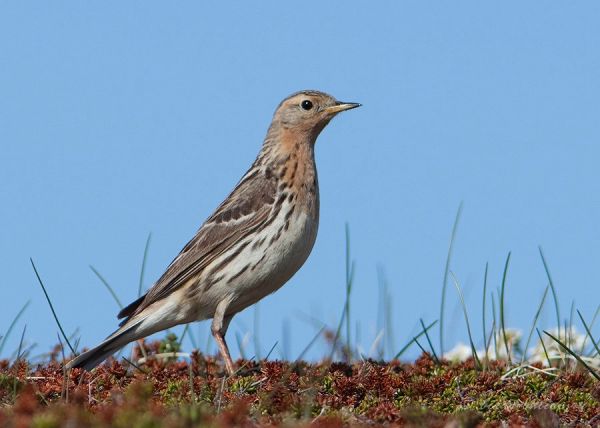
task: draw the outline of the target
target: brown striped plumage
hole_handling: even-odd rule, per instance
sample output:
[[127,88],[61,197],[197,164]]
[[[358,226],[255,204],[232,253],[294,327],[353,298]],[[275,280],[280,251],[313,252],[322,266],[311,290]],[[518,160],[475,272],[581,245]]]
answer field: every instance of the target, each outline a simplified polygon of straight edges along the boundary
[[309,255],[315,240],[318,226],[319,210],[318,180],[314,157],[314,145],[320,132],[337,113],[359,106],[359,104],[338,102],[332,97],[319,91],[303,91],[292,95],[281,102],[276,111],[261,150],[253,164],[231,193],[201,227],[192,239],[172,262],[164,273],[146,294],[123,309],[117,316],[123,319],[119,329],[97,347],[80,355],[69,363],[68,367],[93,368],[108,356],[130,342],[175,325],[212,317],[212,331],[225,362],[228,373],[232,374],[234,369],[224,337],[231,318],[240,311],[281,287],[300,267]]

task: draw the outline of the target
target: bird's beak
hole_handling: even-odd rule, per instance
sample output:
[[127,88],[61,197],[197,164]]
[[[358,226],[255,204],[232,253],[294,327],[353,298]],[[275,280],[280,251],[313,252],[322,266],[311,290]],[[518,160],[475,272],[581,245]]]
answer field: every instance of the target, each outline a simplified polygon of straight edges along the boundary
[[360,105],[362,104],[358,103],[336,102],[336,104],[332,106],[330,106],[324,109],[324,110],[330,114],[336,114],[343,111],[352,109],[362,106]]

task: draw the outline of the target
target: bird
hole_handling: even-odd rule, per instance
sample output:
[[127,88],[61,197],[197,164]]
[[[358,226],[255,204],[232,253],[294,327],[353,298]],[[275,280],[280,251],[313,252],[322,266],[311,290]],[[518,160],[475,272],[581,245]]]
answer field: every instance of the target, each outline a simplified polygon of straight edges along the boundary
[[147,293],[123,308],[118,314],[119,328],[97,346],[80,354],[66,364],[66,368],[80,368],[91,370],[127,344],[155,333],[178,325],[212,318],[211,330],[228,374],[233,375],[235,370],[225,338],[228,327],[234,315],[282,287],[299,269],[307,259],[315,243],[319,221],[319,190],[314,148],[318,136],[332,118],[341,112],[359,107],[360,103],[342,102],[322,91],[304,90],[288,96],[277,106],[261,148],[254,162],[229,195],[201,226]]

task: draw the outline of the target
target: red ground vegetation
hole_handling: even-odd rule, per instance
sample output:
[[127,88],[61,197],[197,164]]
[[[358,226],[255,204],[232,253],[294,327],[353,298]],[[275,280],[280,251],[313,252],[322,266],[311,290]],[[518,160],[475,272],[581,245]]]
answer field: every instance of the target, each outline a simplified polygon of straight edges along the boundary
[[6,361],[0,362],[0,426],[19,427],[29,426],[50,428],[56,426],[101,427],[114,426],[118,427],[263,426],[311,426],[325,427],[389,425],[394,426],[499,426],[507,422],[511,426],[556,426],[560,423],[600,427],[600,384],[584,372],[562,372],[556,378],[540,373],[529,373],[525,376],[501,379],[506,370],[505,362],[491,362],[485,371],[477,371],[472,360],[462,363],[437,363],[425,354],[412,364],[367,361],[351,364],[322,362],[318,364],[271,361],[264,362],[238,361],[239,374],[231,378],[225,377],[222,365],[214,359],[195,352],[189,361],[150,360],[140,368],[113,360],[90,373],[77,369],[65,372],[58,360],[35,366],[23,361],[13,364]]

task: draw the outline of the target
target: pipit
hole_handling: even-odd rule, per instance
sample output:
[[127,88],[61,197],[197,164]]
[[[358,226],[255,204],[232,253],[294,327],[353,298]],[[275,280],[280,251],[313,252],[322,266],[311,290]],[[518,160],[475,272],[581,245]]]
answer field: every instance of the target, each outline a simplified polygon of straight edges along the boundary
[[176,325],[212,318],[211,331],[230,375],[234,373],[234,367],[225,339],[225,334],[233,316],[278,289],[292,277],[308,258],[316,238],[319,219],[319,194],[314,152],[314,145],[319,134],[334,116],[343,111],[359,107],[358,103],[339,102],[330,95],[317,91],[300,91],[283,100],[276,110],[261,149],[255,161],[230,194],[200,228],[147,293],[121,310],[117,316],[124,319],[117,330],[96,347],[78,356],[67,364],[68,369],[78,367],[90,370],[128,343]]

